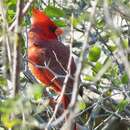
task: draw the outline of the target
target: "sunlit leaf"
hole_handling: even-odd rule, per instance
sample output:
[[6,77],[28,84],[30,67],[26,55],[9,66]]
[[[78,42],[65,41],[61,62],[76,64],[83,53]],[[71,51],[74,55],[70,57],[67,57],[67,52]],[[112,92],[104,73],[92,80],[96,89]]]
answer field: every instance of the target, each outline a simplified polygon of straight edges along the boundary
[[54,20],[54,21],[58,27],[65,27],[66,25],[65,21],[61,20],[56,20],[58,19]]
[[98,73],[102,67],[103,66],[100,62],[96,62],[96,65],[91,69],[95,72]]
[[124,39],[122,45],[124,48],[128,49],[129,45],[128,44],[128,38],[126,39]]
[[0,76],[0,86],[4,86],[7,85],[7,81],[4,77]]
[[86,107],[86,106],[85,102],[79,102],[79,108],[80,110],[84,110]]
[[89,75],[85,75],[83,79],[89,81],[93,81],[94,79],[94,77]]
[[71,21],[74,27],[76,27],[79,23],[78,19],[74,18],[73,17],[73,21],[71,18]]
[[114,45],[108,45],[108,49],[112,52],[113,52],[118,48]]
[[113,1],[114,0],[107,0],[108,4],[111,5]]
[[112,90],[111,89],[107,90],[104,94],[106,96],[111,96],[112,94]]
[[122,83],[124,84],[128,84],[129,80],[127,73],[124,73],[121,79]]
[[95,62],[99,59],[101,54],[101,50],[100,47],[96,46],[92,46],[94,47],[90,48],[88,58],[90,61]]
[[10,99],[8,100],[4,101],[6,102],[1,102],[0,112],[5,113],[11,113],[13,111],[13,107],[14,101]]
[[34,99],[37,100],[41,98],[42,97],[43,87],[42,87],[38,85],[37,84],[35,88],[34,86]]
[[65,15],[64,11],[61,9],[54,6],[50,6],[50,5],[46,7],[44,11],[49,17],[64,17]]
[[121,112],[124,110],[125,106],[129,104],[129,101],[127,100],[123,100],[118,104],[117,109],[119,109],[120,113]]
[[105,24],[105,23],[104,19],[100,18],[97,20],[97,27],[99,28],[103,28]]
[[21,120],[19,119],[10,119],[9,115],[2,115],[1,119],[4,125],[8,128],[12,128],[16,125],[20,124],[21,122]]
[[71,18],[71,23],[72,21],[73,26],[78,26],[76,25],[80,24],[85,21],[89,19],[90,15],[88,12],[84,12],[82,13],[77,17],[72,18],[74,19]]

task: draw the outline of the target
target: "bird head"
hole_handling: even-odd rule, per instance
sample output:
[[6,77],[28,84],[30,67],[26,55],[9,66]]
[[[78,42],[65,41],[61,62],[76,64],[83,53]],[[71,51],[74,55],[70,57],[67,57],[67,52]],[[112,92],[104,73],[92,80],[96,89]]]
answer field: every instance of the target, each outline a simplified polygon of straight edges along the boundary
[[58,39],[57,38],[57,36],[61,35],[62,33],[63,35],[63,30],[56,25],[44,12],[38,9],[33,8],[32,11],[32,26],[36,26],[36,28],[41,30],[41,32],[44,36],[46,40]]

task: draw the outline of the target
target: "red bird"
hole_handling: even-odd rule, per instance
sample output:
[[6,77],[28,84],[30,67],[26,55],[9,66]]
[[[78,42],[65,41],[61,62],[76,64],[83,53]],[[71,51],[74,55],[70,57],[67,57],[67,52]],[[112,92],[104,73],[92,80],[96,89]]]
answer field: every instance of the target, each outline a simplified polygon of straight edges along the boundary
[[[64,32],[43,12],[37,9],[33,9],[32,12],[33,17],[32,18],[32,24],[30,29],[28,33],[28,41],[29,45],[28,52],[29,68],[34,76],[43,84],[54,90],[56,94],[60,95],[65,77],[66,75],[68,63],[70,55],[70,52],[68,47],[67,47],[62,43],[58,40],[58,36]],[[70,68],[70,72],[71,76],[68,81],[67,84],[65,93],[69,93],[69,95],[72,91],[73,85],[73,80],[74,74],[76,70],[76,66],[73,58],[72,57]],[[64,95],[61,102],[63,105],[65,110],[67,108],[70,101],[70,97],[66,94],[64,94]]]

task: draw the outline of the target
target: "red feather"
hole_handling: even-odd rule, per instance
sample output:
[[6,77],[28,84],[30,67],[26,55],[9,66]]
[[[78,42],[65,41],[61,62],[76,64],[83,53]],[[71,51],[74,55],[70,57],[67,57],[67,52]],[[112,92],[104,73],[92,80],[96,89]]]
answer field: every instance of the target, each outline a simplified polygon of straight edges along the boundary
[[[59,32],[64,32],[58,27],[57,27],[55,23],[43,12],[36,9],[33,9],[32,14],[33,12],[33,18],[31,27],[29,33],[28,32],[29,40],[28,56],[29,62],[29,67],[34,76],[43,84],[46,84],[46,86],[51,86],[52,89],[58,94],[60,94],[61,93],[64,80],[63,74],[65,77],[66,73],[65,70],[67,70],[68,63],[70,54],[69,49],[68,47],[67,47],[59,41],[58,42],[57,34],[61,34]],[[70,93],[72,92],[73,84],[73,79],[69,78],[66,88],[66,93]],[[62,104],[63,104],[65,109],[66,109],[68,105],[70,100],[70,96],[66,95],[65,94],[62,100]],[[71,68],[70,72],[72,77],[73,77],[76,70],[76,66],[72,57],[71,65],[70,69]],[[58,29],[59,33],[56,33]],[[57,75],[58,77],[54,79]],[[58,76],[61,75],[62,77]]]

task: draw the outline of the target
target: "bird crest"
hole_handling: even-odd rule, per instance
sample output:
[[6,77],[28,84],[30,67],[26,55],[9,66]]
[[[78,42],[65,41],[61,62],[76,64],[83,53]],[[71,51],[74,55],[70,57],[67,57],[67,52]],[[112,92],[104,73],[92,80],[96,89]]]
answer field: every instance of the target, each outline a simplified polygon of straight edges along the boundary
[[46,13],[38,9],[34,8],[32,10],[32,23],[46,22],[50,22],[51,21],[52,22],[49,17],[45,14]]

